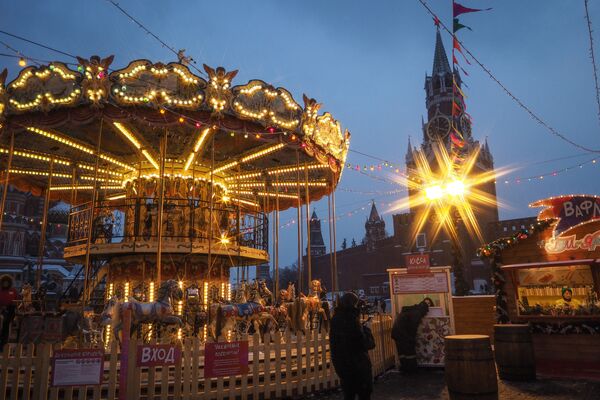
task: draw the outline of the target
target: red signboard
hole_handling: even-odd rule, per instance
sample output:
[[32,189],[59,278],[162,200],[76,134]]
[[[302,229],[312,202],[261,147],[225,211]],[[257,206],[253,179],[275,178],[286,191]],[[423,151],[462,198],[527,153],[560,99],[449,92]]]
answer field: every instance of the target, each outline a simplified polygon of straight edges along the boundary
[[230,376],[235,375],[243,375],[248,373],[248,341],[235,341],[233,342],[223,342],[219,343],[209,342],[205,343],[205,354],[204,375],[209,378]]
[[52,362],[52,376],[51,381],[53,387],[62,386],[74,386],[99,385],[102,383],[104,351],[100,349],[66,349],[62,350],[55,350]]
[[392,274],[392,288],[393,294],[418,294],[441,293],[445,293],[449,292],[449,288],[447,276],[446,272],[438,272],[440,273],[420,274]]
[[405,264],[407,269],[407,273],[420,273],[429,272],[430,267],[430,263],[429,254],[411,254],[406,256],[405,260]]
[[138,346],[137,353],[137,367],[166,366],[179,364],[181,359],[181,349],[179,346],[168,344],[164,344],[160,345],[144,345]]

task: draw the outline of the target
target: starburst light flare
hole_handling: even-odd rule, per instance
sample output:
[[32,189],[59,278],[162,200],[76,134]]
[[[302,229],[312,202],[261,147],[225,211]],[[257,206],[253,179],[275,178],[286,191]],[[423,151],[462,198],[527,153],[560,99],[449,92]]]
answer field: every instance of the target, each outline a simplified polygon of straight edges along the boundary
[[454,241],[458,239],[456,226],[454,222],[456,218],[461,219],[469,235],[483,242],[483,234],[476,218],[474,210],[483,205],[497,205],[502,206],[492,195],[481,189],[481,186],[494,181],[501,176],[511,172],[508,168],[476,173],[474,169],[476,165],[480,150],[479,146],[468,154],[466,159],[459,164],[455,162],[444,144],[435,142],[432,146],[434,159],[430,161],[424,151],[415,151],[414,156],[416,169],[409,172],[408,178],[402,178],[401,183],[408,187],[409,196],[398,201],[391,211],[409,208],[417,211],[416,222],[411,237],[416,241],[416,236],[427,222],[433,222],[434,238],[438,235],[441,229],[445,229]]

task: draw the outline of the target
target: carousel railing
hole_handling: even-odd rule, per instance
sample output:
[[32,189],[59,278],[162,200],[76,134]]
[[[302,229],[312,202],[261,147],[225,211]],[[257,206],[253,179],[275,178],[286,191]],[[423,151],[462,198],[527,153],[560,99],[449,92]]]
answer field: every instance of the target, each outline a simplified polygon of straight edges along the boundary
[[[211,208],[209,202],[193,199],[165,198],[163,206],[163,226],[162,234],[163,240],[181,241],[212,240],[234,245],[239,245],[264,250],[268,249],[268,221],[264,213],[245,210],[241,211],[235,204],[216,204]],[[90,202],[73,207],[70,212],[69,223],[68,247],[86,243],[91,232],[92,243],[114,243],[134,241],[148,241],[157,240],[158,236],[159,200],[154,198],[137,198],[114,201],[97,201],[92,209]],[[210,220],[212,214],[212,232]]]

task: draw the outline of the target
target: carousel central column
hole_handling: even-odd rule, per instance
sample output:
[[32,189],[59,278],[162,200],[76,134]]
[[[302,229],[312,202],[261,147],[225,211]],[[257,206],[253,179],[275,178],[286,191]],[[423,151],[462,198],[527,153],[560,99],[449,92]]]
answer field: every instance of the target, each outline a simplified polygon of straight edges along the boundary
[[8,186],[10,174],[10,170],[12,166],[12,161],[14,149],[14,132],[15,131],[11,130],[11,134],[10,145],[8,156],[6,173],[5,177],[4,186],[2,197],[2,201],[0,207],[0,231],[1,231],[4,218],[4,212],[6,204],[6,200],[8,191]]

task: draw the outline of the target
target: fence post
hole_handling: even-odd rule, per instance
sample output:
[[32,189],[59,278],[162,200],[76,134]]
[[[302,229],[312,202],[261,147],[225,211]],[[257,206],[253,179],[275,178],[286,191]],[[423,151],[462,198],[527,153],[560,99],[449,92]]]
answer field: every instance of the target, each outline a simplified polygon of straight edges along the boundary
[[122,323],[122,341],[120,357],[119,382],[119,400],[127,400],[127,378],[129,367],[129,350],[131,318],[131,310],[128,305],[125,305],[125,309],[123,310]]
[[379,316],[380,339],[380,349],[382,358],[383,369],[382,367],[382,372],[385,372],[387,368],[386,364],[385,349],[385,341],[382,315],[381,313],[377,316]]

